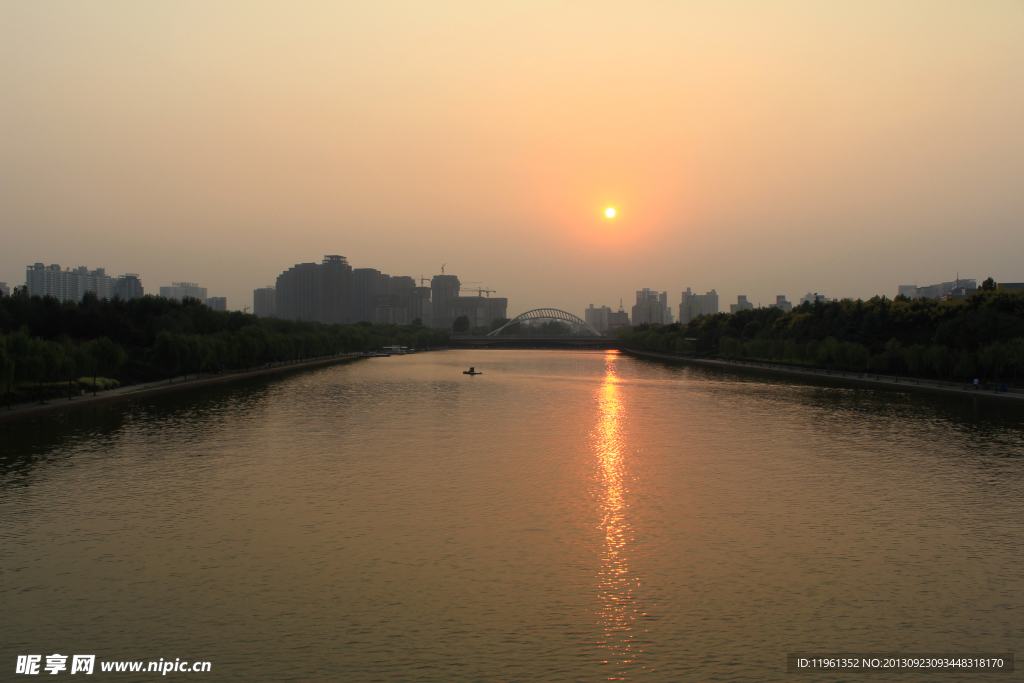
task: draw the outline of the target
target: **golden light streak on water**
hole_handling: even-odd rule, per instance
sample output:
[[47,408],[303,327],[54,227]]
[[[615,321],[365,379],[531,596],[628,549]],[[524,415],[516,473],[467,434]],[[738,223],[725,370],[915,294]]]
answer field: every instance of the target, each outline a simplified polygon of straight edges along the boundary
[[601,529],[604,533],[604,542],[600,552],[600,566],[598,574],[599,619],[603,630],[604,639],[600,646],[607,651],[607,658],[604,662],[616,668],[616,672],[607,676],[609,680],[622,679],[635,662],[638,651],[634,645],[636,610],[634,589],[638,584],[637,578],[631,575],[628,562],[628,546],[632,541],[632,530],[627,519],[628,505],[625,497],[627,464],[625,460],[626,448],[623,425],[625,405],[615,367],[618,354],[613,352],[605,355],[606,373],[597,393],[598,418],[593,440],[599,465]]

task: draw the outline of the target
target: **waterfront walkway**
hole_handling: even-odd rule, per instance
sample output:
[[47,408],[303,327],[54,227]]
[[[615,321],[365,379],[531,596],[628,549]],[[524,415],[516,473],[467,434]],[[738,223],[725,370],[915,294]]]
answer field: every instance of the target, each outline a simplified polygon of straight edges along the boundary
[[1024,401],[1024,390],[1011,388],[1004,392],[974,388],[973,384],[955,383],[895,376],[845,372],[834,370],[830,371],[818,368],[801,368],[775,363],[707,358],[700,358],[622,348],[621,352],[635,356],[731,370],[744,370],[780,374],[803,379],[810,377],[817,379],[854,383],[871,386],[911,390],[919,390],[966,396],[1004,399],[1012,401]]
[[171,381],[154,382],[141,385],[125,386],[110,390],[97,392],[95,397],[90,391],[81,396],[73,396],[70,400],[66,398],[49,400],[45,403],[27,403],[12,405],[9,411],[5,405],[0,404],[0,420],[32,416],[42,413],[127,398],[142,397],[173,391],[195,388],[238,379],[254,377],[290,370],[299,369],[355,360],[364,356],[355,354],[305,361],[294,361],[274,364],[270,367],[255,368],[247,371],[243,370],[227,371],[214,375],[191,375],[189,380],[180,375]]

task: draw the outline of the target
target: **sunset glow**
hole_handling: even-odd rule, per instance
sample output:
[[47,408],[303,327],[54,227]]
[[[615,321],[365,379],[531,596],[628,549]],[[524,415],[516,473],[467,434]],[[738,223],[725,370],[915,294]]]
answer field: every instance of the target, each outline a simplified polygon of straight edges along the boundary
[[[518,312],[545,305],[575,310],[592,300],[610,303],[646,284],[678,294],[688,286],[764,302],[817,290],[841,297],[893,296],[903,280],[941,282],[961,273],[1017,282],[1024,157],[1014,151],[1024,146],[1024,28],[1018,3],[819,4],[613,3],[479,3],[471,12],[451,3],[312,3],[302,12],[287,3],[255,2],[241,23],[233,7],[185,0],[174,3],[2,3],[4,124],[0,128],[0,281],[22,284],[26,263],[103,266],[110,272],[140,272],[147,288],[187,278],[226,295],[235,309],[291,265],[335,253],[387,273],[438,274],[442,263],[466,281],[484,280]],[[967,224],[985,232],[985,249],[964,249],[954,238]],[[914,258],[875,244],[915,244]],[[536,278],[521,278],[524,262],[537,263]],[[486,258],[479,237],[501,246]],[[835,263],[822,254],[848,253]]]

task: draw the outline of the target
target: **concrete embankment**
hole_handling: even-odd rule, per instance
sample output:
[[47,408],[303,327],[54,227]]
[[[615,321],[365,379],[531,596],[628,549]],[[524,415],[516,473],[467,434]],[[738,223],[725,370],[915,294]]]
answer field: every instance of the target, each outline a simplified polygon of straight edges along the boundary
[[623,348],[622,352],[633,356],[655,359],[732,371],[778,374],[805,380],[809,378],[834,382],[912,391],[925,391],[964,396],[990,398],[1020,402],[1024,402],[1024,391],[1017,389],[1010,389],[1004,392],[980,389],[974,389],[973,385],[945,382],[940,383],[933,380],[916,380],[912,378],[826,370],[813,368],[791,368],[778,364],[753,361],[743,361],[693,357]]
[[351,355],[302,362],[277,364],[272,367],[242,371],[232,371],[212,376],[186,380],[182,378],[175,378],[174,382],[164,382],[122,387],[93,395],[75,396],[70,400],[64,399],[54,399],[44,404],[25,404],[13,405],[9,411],[5,405],[0,404],[0,420],[34,416],[43,413],[129,398],[144,397],[167,392],[198,388],[230,381],[289,371],[358,360],[363,356]]

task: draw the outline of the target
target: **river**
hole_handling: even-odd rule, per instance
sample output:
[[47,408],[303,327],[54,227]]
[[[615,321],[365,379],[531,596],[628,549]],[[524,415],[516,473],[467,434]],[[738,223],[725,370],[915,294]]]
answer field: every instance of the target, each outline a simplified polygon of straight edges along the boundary
[[[841,674],[786,674],[786,652],[1002,653],[1016,650],[1024,635],[1024,412],[995,401],[850,387],[668,364],[607,352],[466,350],[377,358],[0,423],[0,655],[7,674],[22,654],[95,654],[98,660],[210,661],[210,674],[167,673],[167,677],[214,681],[700,681],[849,680]],[[898,680],[975,680],[1003,675],[903,673]],[[101,674],[100,679],[149,680],[153,675]],[[464,376],[470,364],[485,374]]]

